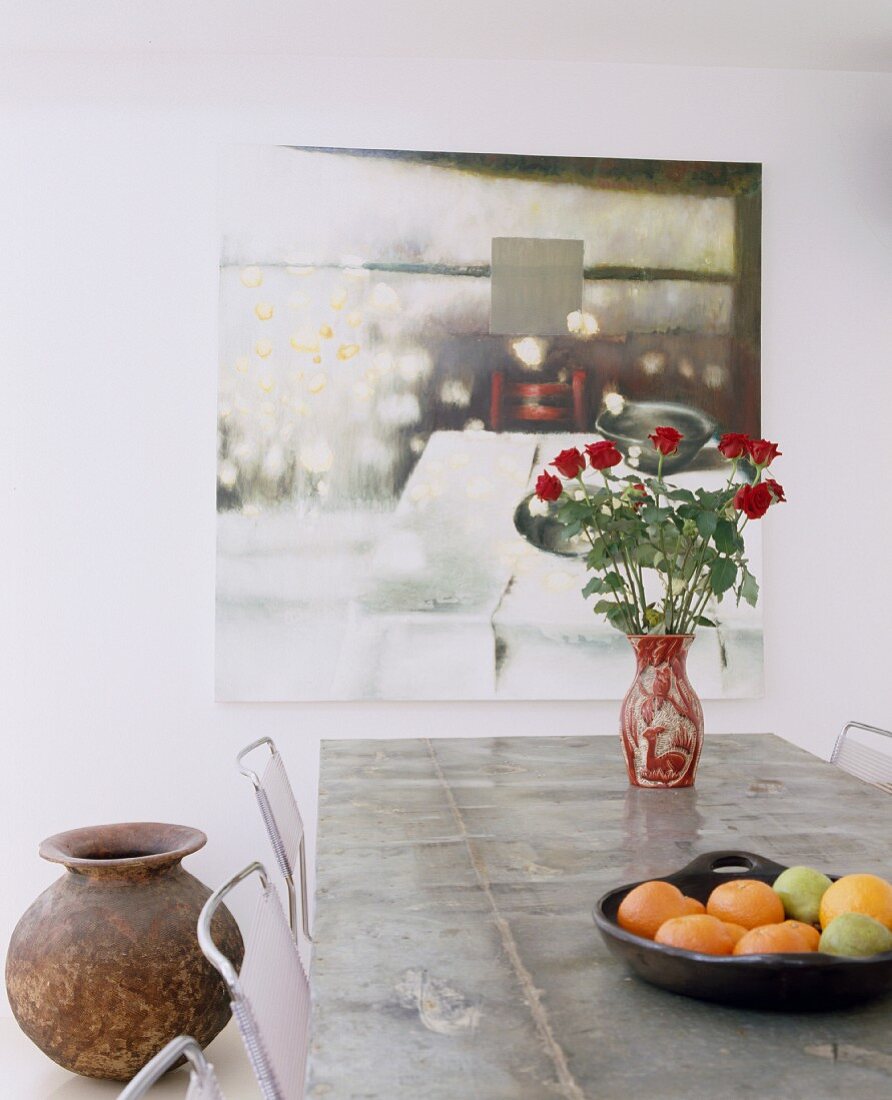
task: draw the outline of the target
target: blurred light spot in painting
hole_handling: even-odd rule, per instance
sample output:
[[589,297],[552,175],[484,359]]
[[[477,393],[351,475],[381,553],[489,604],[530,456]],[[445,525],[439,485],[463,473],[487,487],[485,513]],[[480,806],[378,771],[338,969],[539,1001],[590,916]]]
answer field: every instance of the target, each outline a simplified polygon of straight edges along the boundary
[[350,327],[355,328],[359,327],[362,323],[362,314],[357,312],[352,312],[346,316],[347,323]]
[[566,591],[575,586],[577,582],[573,575],[565,571],[550,571],[543,579],[543,585],[548,591],[557,593]]
[[318,331],[320,336],[324,339],[329,339],[333,337],[334,333],[332,327],[326,323],[326,324],[321,325]]
[[605,408],[613,415],[618,415],[622,413],[625,405],[625,398],[620,394],[616,392],[605,392],[603,398]]
[[244,464],[251,462],[255,458],[256,452],[256,447],[252,441],[244,440],[233,449],[233,456],[238,459]]
[[235,362],[235,369],[240,373],[246,373],[249,369],[250,362],[247,356],[239,356]]
[[303,445],[300,450],[300,462],[304,469],[312,473],[325,473],[331,468],[334,458],[333,452],[325,440],[319,440]]
[[255,307],[254,311],[258,319],[262,321],[267,321],[273,318],[274,312],[274,307],[272,303],[266,302],[258,302]]
[[567,317],[567,323],[568,331],[575,335],[590,336],[599,333],[599,325],[594,315],[589,312],[580,310],[576,310],[569,313]]
[[642,450],[641,446],[637,445],[633,445],[628,448],[628,456],[631,457],[636,458],[640,457]]
[[694,365],[690,359],[684,356],[678,363],[678,373],[684,378],[691,381],[695,376],[695,369]]
[[394,358],[390,352],[383,351],[375,354],[373,361],[375,368],[382,374],[386,374],[394,370],[395,364]]
[[272,479],[276,479],[280,477],[285,469],[285,456],[283,448],[277,444],[268,449],[262,465],[262,469],[265,476]]
[[424,351],[414,351],[399,357],[398,363],[398,371],[401,378],[408,382],[414,382],[428,374],[431,368],[430,356]]
[[249,518],[253,518],[260,515],[260,508],[255,504],[249,503],[244,505],[241,511],[242,515]]
[[628,456],[626,464],[633,468],[638,468],[640,461],[640,456]]
[[266,358],[271,354],[273,349],[271,342],[267,339],[260,339],[255,345],[255,351],[258,356],[262,358]]
[[421,411],[418,399],[414,394],[390,394],[379,401],[377,408],[378,417],[383,423],[395,426],[405,426],[417,422],[421,417]]
[[275,380],[269,376],[262,376],[258,382],[259,388],[265,393],[270,393],[275,388]]
[[315,353],[319,351],[319,343],[316,335],[314,331],[308,328],[301,328],[293,334],[290,339],[291,345],[296,351],[310,353]]
[[259,266],[254,265],[245,267],[241,270],[240,279],[243,285],[248,288],[255,288],[260,286],[263,281],[263,274]]
[[348,296],[347,289],[342,287],[337,289],[333,294],[330,300],[331,308],[335,310],[341,310],[346,304]]
[[648,351],[640,357],[639,364],[646,375],[653,376],[662,372],[665,366],[666,358],[664,353],[656,351]]
[[483,421],[478,418],[471,418],[466,421],[463,427],[463,430],[468,431],[483,431],[485,426]]
[[533,495],[528,502],[528,511],[532,516],[543,517],[549,514],[549,505],[547,501],[542,500]]
[[324,389],[327,383],[327,376],[321,372],[312,377],[308,383],[308,388],[311,394],[318,394]]
[[223,460],[218,467],[218,481],[226,488],[231,488],[235,485],[238,475],[238,470],[235,464],[229,460]]
[[360,352],[360,345],[353,343],[341,344],[336,352],[338,360],[345,361],[351,359]]
[[353,393],[356,398],[361,401],[366,401],[370,400],[374,393],[373,388],[364,382],[357,382],[353,388]]
[[720,389],[727,383],[727,370],[722,366],[715,364],[710,364],[704,367],[702,378],[705,385],[711,389]]
[[220,402],[218,409],[218,413],[221,419],[225,419],[232,415],[232,406],[230,402]]
[[366,437],[361,440],[357,448],[357,457],[363,465],[374,468],[385,469],[391,464],[391,452],[381,441],[373,437]]
[[411,438],[409,442],[409,449],[413,454],[418,455],[424,451],[426,444],[426,438],[417,434]]
[[538,368],[542,364],[544,357],[544,348],[542,342],[533,337],[529,336],[513,342],[511,348],[516,358],[525,366],[532,369]]
[[299,277],[311,275],[315,270],[313,266],[309,264],[291,264],[286,267],[288,274]]
[[450,467],[457,469],[462,468],[470,464],[471,458],[470,454],[467,452],[456,452],[450,456],[448,460]]
[[440,391],[440,399],[442,403],[465,409],[470,404],[471,394],[468,385],[463,381],[455,379],[448,379],[442,383]]
[[399,298],[394,288],[384,283],[379,282],[374,286],[371,298],[372,305],[378,310],[387,311],[392,311],[399,308]]

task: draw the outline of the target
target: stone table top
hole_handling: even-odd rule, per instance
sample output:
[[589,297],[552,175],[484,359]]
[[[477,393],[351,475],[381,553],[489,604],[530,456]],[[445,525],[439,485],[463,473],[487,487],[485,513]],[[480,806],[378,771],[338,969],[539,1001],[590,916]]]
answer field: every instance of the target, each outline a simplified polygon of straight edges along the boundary
[[892,1095],[892,999],[831,1013],[787,1014],[730,1008],[677,996],[637,981],[607,952],[590,914],[599,895],[625,882],[672,873],[699,852],[740,847],[786,864],[806,863],[836,874],[859,871],[889,874],[889,797],[772,735],[708,736],[695,790],[656,791],[629,789],[616,737],[564,737],[326,741],[322,744],[311,1052],[307,1095],[315,1100],[510,1100],[657,1098],[661,1100],[773,1096],[788,1100],[845,1095],[848,1100]]

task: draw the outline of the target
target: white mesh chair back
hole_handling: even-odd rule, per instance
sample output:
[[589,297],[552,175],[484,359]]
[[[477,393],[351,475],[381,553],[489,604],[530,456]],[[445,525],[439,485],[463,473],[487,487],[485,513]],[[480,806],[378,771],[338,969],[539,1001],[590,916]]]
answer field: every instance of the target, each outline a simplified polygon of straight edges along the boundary
[[[286,882],[289,901],[289,919],[293,934],[297,934],[296,906],[294,876],[298,875],[300,885],[301,921],[304,934],[308,941],[312,942],[309,925],[304,829],[302,818],[282,759],[271,738],[262,738],[249,745],[238,754],[237,760],[240,770],[252,780],[260,812],[267,830],[279,870]],[[244,765],[243,760],[249,753],[265,745],[269,750],[269,756],[259,773]]]
[[188,1088],[185,1094],[185,1100],[224,1100],[213,1069],[195,1040],[188,1036],[179,1036],[172,1040],[144,1066],[119,1095],[118,1100],[138,1100],[146,1095],[152,1087],[182,1056],[186,1057],[190,1065],[190,1075]]
[[831,758],[831,762],[854,776],[892,794],[892,731],[856,722],[848,722],[838,737]]
[[[221,973],[229,988],[233,1013],[264,1100],[303,1100],[310,1020],[310,988],[297,947],[275,889],[260,864],[254,863],[215,893],[206,903],[199,921],[199,941],[205,954]],[[245,942],[245,953],[240,973],[236,974],[232,965],[217,949],[210,937],[210,924],[215,910],[226,893],[256,871],[261,888]]]

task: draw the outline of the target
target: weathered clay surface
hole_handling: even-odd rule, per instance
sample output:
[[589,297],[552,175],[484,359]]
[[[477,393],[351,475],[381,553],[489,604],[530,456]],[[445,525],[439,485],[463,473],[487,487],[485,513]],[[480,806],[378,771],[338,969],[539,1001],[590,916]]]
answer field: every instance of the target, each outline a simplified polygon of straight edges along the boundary
[[609,953],[592,921],[591,909],[600,894],[623,883],[676,871],[698,853],[733,848],[754,851],[784,864],[807,863],[836,874],[854,871],[892,873],[889,845],[890,798],[776,737],[706,736],[696,788],[661,790],[630,788],[616,736],[324,742],[322,754],[309,1092],[311,1100],[550,1100],[704,1100],[776,1097],[786,1100],[871,1100],[892,1095],[889,999],[838,1012],[799,1014],[748,1011],[678,997],[637,981]]
[[[20,1026],[47,1055],[67,1069],[86,1076],[127,1080],[172,1037],[187,1032],[204,1046],[221,1030],[231,1015],[224,983],[199,951],[196,935],[197,918],[211,891],[180,866],[180,860],[206,843],[204,833],[183,827],[150,823],[133,823],[76,830],[44,840],[39,854],[68,868],[67,872],[43,893],[24,914],[13,933],[7,961],[6,980],[11,1006]],[[217,943],[239,965],[244,951],[239,930],[229,912],[220,908],[214,930]]]

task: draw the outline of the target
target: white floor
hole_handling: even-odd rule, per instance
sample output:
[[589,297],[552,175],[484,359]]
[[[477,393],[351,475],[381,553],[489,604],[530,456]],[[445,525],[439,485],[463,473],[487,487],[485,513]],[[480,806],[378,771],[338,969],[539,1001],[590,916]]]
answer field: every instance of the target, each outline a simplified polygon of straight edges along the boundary
[[[115,1100],[124,1086],[120,1083],[101,1081],[75,1076],[56,1065],[28,1040],[11,1017],[0,1018],[0,1095],[11,1100]],[[214,1065],[226,1100],[259,1100],[260,1096],[234,1025],[232,1021],[207,1049],[208,1056]],[[179,1069],[169,1075],[150,1092],[151,1100],[184,1099],[188,1083],[186,1069]]]

